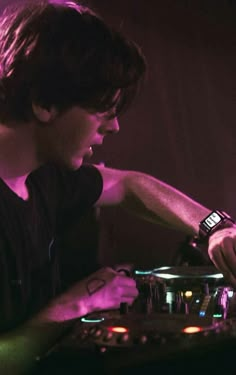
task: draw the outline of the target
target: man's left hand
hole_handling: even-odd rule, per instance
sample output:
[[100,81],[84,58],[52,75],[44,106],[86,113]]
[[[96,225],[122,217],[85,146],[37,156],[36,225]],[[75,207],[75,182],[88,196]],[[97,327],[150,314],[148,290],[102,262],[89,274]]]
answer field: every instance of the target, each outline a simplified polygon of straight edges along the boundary
[[214,264],[222,273],[227,281],[235,287],[236,287],[236,224],[234,226],[217,231],[210,236],[209,238],[208,253],[210,258]]

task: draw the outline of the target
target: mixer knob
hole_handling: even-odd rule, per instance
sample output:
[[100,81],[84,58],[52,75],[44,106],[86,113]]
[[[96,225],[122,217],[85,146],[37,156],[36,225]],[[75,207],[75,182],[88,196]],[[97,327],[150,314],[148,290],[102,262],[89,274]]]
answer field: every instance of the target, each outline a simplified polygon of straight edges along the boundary
[[101,328],[96,326],[92,327],[91,328],[89,331],[90,336],[92,336],[96,338],[100,337],[103,332]]
[[228,291],[227,288],[221,287],[219,287],[217,293],[215,301],[216,304],[214,308],[214,314],[218,314],[222,316],[225,320],[226,319],[228,311],[229,305]]
[[205,295],[209,295],[210,294],[209,289],[209,285],[206,281],[203,285],[203,291]]
[[144,313],[149,314],[152,312],[153,308],[152,299],[150,298],[148,298],[146,302],[145,309],[144,308]]
[[176,294],[175,292],[173,297],[172,295],[171,307],[173,312],[177,313],[181,313],[182,299],[180,292],[176,292]]
[[113,332],[108,331],[104,337],[104,341],[110,341],[113,337],[114,336]]
[[105,353],[107,350],[107,348],[105,347],[100,347],[99,350],[100,353]]
[[170,311],[170,304],[168,303],[163,303],[161,307],[161,312],[165,313],[169,313]]
[[94,335],[97,329],[97,328],[98,327],[94,326],[90,328],[89,333],[90,335]]
[[125,333],[121,335],[117,338],[117,342],[121,344],[126,343],[129,341],[130,337],[131,336],[127,333]]
[[146,344],[148,340],[147,336],[145,335],[141,335],[138,340],[139,343],[142,344]]
[[98,338],[99,337],[101,336],[103,332],[102,329],[98,328],[94,333],[94,337]]
[[166,284],[160,283],[157,288],[156,292],[158,296],[158,303],[162,305],[163,304],[166,302],[166,295],[167,289]]
[[144,334],[142,334],[139,336],[134,337],[133,342],[135,345],[146,344],[148,341],[148,337]]

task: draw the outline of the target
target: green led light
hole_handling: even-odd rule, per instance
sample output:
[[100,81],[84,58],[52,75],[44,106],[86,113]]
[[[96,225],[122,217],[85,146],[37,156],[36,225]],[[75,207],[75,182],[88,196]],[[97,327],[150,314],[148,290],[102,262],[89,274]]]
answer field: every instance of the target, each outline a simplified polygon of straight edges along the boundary
[[216,318],[221,318],[222,316],[222,314],[213,314],[213,317]]
[[81,318],[81,322],[86,323],[99,323],[105,320],[104,318],[95,319]]
[[148,270],[150,271],[144,271],[136,270],[134,271],[136,275],[147,275],[152,274],[153,271]]
[[179,278],[182,276],[172,274],[164,273],[156,273],[155,271],[155,276],[160,277],[158,278],[169,279]]
[[219,279],[224,277],[222,273],[216,273],[218,274],[209,275],[205,276],[208,278],[212,278]]
[[228,291],[228,297],[231,298],[232,298],[234,294],[233,290],[229,290],[231,291]]
[[162,266],[164,267],[160,267],[153,270],[154,273],[160,271],[171,269],[171,267],[169,266]]

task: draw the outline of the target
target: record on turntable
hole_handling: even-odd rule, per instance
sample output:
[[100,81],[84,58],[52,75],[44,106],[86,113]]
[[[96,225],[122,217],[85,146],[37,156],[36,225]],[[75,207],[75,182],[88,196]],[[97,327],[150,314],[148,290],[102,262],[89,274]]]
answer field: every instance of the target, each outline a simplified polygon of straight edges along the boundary
[[151,273],[154,276],[168,280],[169,279],[176,279],[180,278],[185,279],[185,278],[196,279],[223,279],[223,274],[218,271],[215,267],[211,266],[190,266],[174,267],[170,267],[166,266],[168,267],[162,267],[153,269]]

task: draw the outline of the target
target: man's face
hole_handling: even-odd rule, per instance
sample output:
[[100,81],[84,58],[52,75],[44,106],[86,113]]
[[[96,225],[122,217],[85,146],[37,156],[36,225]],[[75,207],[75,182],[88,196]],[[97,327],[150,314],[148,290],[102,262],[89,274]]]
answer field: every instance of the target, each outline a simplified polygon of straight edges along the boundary
[[72,169],[76,169],[80,167],[83,161],[83,158],[87,156],[92,156],[93,151],[92,148],[93,145],[102,145],[105,135],[118,132],[119,130],[119,126],[117,118],[110,118],[112,112],[106,113],[91,113],[77,106],[75,106],[62,114],[58,114],[51,123],[40,129],[40,134],[37,139],[38,147],[38,158],[40,163],[53,162],[63,165]]

